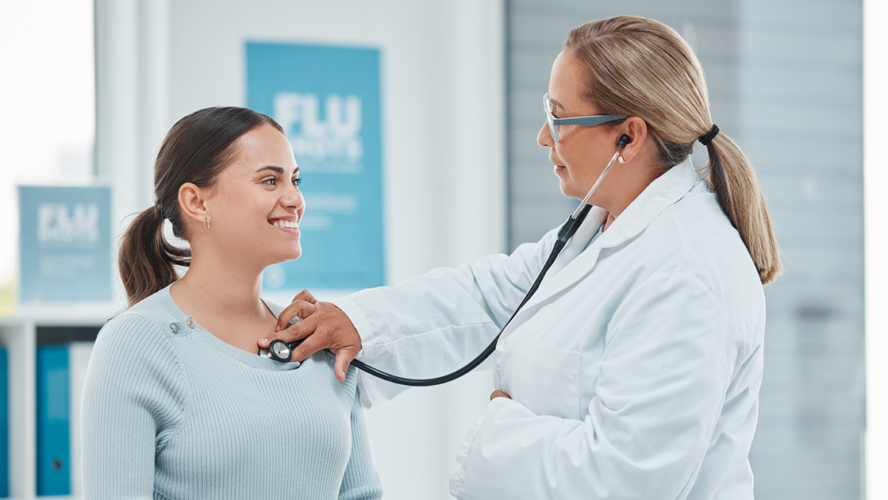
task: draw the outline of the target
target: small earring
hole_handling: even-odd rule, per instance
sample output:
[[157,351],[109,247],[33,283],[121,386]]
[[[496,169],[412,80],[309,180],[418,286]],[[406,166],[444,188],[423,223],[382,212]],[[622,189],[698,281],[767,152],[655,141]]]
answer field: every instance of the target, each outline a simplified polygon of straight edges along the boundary
[[624,164],[625,163],[623,158],[621,154],[618,158],[620,164]]
[[208,218],[206,217],[205,216],[205,221],[204,226],[205,230],[209,230],[210,226],[210,222]]

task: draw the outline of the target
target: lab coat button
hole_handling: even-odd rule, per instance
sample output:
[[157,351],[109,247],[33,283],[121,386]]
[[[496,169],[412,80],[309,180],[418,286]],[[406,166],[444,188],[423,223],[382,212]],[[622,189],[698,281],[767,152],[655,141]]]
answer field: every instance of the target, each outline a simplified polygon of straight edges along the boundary
[[178,327],[175,323],[171,323],[170,326],[171,330],[174,334],[178,333],[179,328]]
[[188,319],[187,322],[188,327],[192,329],[193,329],[195,325],[193,321],[194,320]]

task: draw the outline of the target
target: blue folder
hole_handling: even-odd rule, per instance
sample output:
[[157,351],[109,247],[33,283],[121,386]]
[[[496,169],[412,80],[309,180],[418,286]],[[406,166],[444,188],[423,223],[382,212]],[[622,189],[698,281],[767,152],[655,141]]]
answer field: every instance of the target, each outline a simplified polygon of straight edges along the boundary
[[0,497],[5,498],[9,496],[9,424],[8,413],[9,409],[8,400],[8,358],[7,351],[4,347],[0,346]]
[[66,345],[46,345],[37,347],[37,388],[37,430],[37,496],[58,495],[69,495],[71,491],[70,437],[69,368],[68,350]]

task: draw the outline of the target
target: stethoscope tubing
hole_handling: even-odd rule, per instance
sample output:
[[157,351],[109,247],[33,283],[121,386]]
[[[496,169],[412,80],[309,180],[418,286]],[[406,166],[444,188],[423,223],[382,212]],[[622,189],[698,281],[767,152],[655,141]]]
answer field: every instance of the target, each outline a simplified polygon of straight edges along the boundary
[[470,362],[453,372],[442,376],[426,379],[411,379],[390,374],[368,365],[357,359],[350,361],[352,365],[371,375],[386,381],[401,385],[417,387],[423,387],[439,385],[455,380],[470,372],[484,362],[495,350],[500,337],[512,321],[536,292],[550,268],[567,243],[582,223],[592,208],[587,202],[597,189],[619,156],[622,150],[631,140],[627,136],[623,135],[618,142],[618,148],[610,161],[584,199],[575,211],[560,228],[555,244],[537,278],[515,311],[496,336],[484,350]]
[[[630,139],[624,135],[618,142],[618,149],[591,189],[576,210],[561,227],[558,233],[556,241],[545,263],[536,279],[519,305],[500,331],[483,351],[467,364],[452,372],[438,377],[425,379],[417,379],[401,377],[385,372],[356,359],[352,360],[350,364],[370,375],[386,381],[405,386],[424,387],[440,385],[457,379],[470,372],[484,362],[495,350],[500,337],[512,321],[537,291],[550,268],[554,263],[560,253],[582,223],[593,207],[587,203],[591,196],[599,186]],[[284,356],[277,355],[273,344],[268,350],[273,354],[267,357],[283,362],[290,361],[293,349],[300,344],[304,338],[290,343],[275,339],[272,344],[278,343],[282,349],[285,344],[287,348]]]
[[[355,366],[366,373],[387,381],[401,385],[417,387],[423,387],[439,385],[455,380],[470,372],[484,362],[495,351],[499,338],[524,305],[528,302],[539,287],[546,273],[551,266],[566,243],[566,241],[557,240],[542,271],[516,310],[497,335],[483,351],[471,361],[454,372],[438,377],[427,379],[413,379],[396,376],[379,370],[356,359],[351,361],[351,365]],[[588,209],[580,213],[583,219],[587,213]]]

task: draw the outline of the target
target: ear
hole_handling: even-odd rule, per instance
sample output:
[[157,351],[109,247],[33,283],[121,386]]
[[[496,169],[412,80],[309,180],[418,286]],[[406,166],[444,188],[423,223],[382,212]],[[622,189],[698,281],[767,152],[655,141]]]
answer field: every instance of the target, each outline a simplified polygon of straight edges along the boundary
[[637,116],[631,116],[623,121],[617,128],[618,133],[615,137],[619,137],[624,134],[629,136],[632,140],[627,146],[623,148],[621,155],[626,163],[631,162],[634,157],[639,153],[647,138],[647,126],[645,121],[641,118]]
[[206,203],[208,193],[204,190],[192,183],[185,183],[179,188],[178,197],[178,202],[182,211],[183,216],[200,224],[203,224],[208,216],[208,211]]

